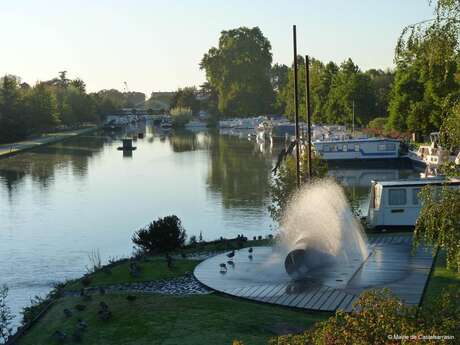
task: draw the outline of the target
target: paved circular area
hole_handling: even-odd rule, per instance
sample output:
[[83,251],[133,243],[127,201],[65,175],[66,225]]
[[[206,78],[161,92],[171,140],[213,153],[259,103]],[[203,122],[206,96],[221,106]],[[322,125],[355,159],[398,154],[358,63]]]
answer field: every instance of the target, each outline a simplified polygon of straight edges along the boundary
[[351,310],[352,304],[364,289],[388,287],[407,304],[419,304],[433,262],[430,251],[420,247],[415,256],[411,256],[411,234],[400,236],[372,236],[369,240],[370,255],[365,262],[354,262],[332,265],[308,272],[308,277],[300,281],[293,281],[284,270],[284,256],[278,253],[271,247],[253,247],[252,252],[247,248],[234,251],[234,256],[229,252],[217,255],[202,262],[194,269],[194,275],[201,283],[214,290],[235,296],[263,302],[313,310],[334,311],[338,309]]

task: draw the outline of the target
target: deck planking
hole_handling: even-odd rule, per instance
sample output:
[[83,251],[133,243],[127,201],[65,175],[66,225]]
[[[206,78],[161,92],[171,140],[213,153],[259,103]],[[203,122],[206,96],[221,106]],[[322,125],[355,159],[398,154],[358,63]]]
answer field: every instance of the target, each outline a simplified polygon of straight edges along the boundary
[[[370,236],[368,243],[370,254],[365,263],[354,263],[341,267],[331,267],[313,275],[308,280],[300,281],[293,281],[284,271],[282,258],[270,247],[254,247],[252,259],[249,258],[247,249],[235,251],[234,263],[233,267],[228,266],[225,272],[219,272],[219,265],[228,261],[227,255],[223,254],[217,255],[202,262],[195,268],[194,275],[202,283],[212,289],[233,296],[261,302],[311,310],[334,312],[339,309],[351,312],[353,304],[361,293],[367,289],[380,288],[388,288],[405,303],[411,305],[416,305],[420,304],[433,262],[432,252],[424,247],[419,248],[411,256],[411,234],[394,236],[388,235],[382,235]],[[269,265],[270,261],[278,264]]]

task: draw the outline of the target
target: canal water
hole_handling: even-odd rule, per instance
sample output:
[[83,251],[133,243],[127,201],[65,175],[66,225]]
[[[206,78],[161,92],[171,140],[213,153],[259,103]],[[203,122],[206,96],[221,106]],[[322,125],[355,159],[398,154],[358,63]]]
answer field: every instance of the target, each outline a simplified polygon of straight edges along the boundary
[[[7,284],[10,290],[8,302],[16,315],[36,295],[45,295],[56,282],[80,276],[90,264],[88,255],[95,250],[99,251],[103,261],[130,255],[133,249],[131,239],[133,232],[159,217],[174,214],[180,217],[189,237],[201,234],[206,241],[222,237],[233,237],[240,234],[250,237],[273,233],[274,225],[267,210],[270,200],[269,189],[271,178],[271,170],[283,143],[258,143],[243,133],[239,136],[205,132],[177,132],[165,133],[148,124],[127,129],[128,133],[97,132],[0,160],[0,285]],[[418,175],[408,167],[332,167],[329,173],[340,181],[366,211],[370,180],[407,178]],[[131,156],[117,150],[122,136],[133,136],[141,132],[146,135],[133,143],[137,148]]]

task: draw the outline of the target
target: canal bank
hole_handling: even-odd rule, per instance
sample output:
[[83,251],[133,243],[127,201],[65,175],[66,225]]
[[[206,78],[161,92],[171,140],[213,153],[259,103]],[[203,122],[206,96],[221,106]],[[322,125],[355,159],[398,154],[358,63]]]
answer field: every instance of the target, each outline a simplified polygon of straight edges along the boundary
[[95,126],[76,130],[61,132],[44,134],[44,135],[38,138],[31,139],[13,143],[4,144],[0,145],[0,159],[9,157],[28,150],[66,140],[83,134],[87,134],[98,130],[101,126]]

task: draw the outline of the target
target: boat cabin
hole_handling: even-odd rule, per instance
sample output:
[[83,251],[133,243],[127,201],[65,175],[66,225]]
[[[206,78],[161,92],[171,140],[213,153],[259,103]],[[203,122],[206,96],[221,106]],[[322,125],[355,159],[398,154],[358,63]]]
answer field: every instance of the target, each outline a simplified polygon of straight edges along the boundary
[[313,144],[318,153],[326,160],[340,160],[363,159],[386,159],[390,158],[394,159],[399,157],[400,140],[381,138],[363,138],[361,139],[327,140],[314,141]]
[[366,219],[368,227],[372,229],[398,227],[414,227],[421,208],[419,194],[422,188],[428,185],[433,186],[435,193],[439,193],[442,187],[446,183],[453,188],[460,188],[460,179],[454,179],[446,180],[441,177],[410,180],[382,181],[372,181],[368,213]]

